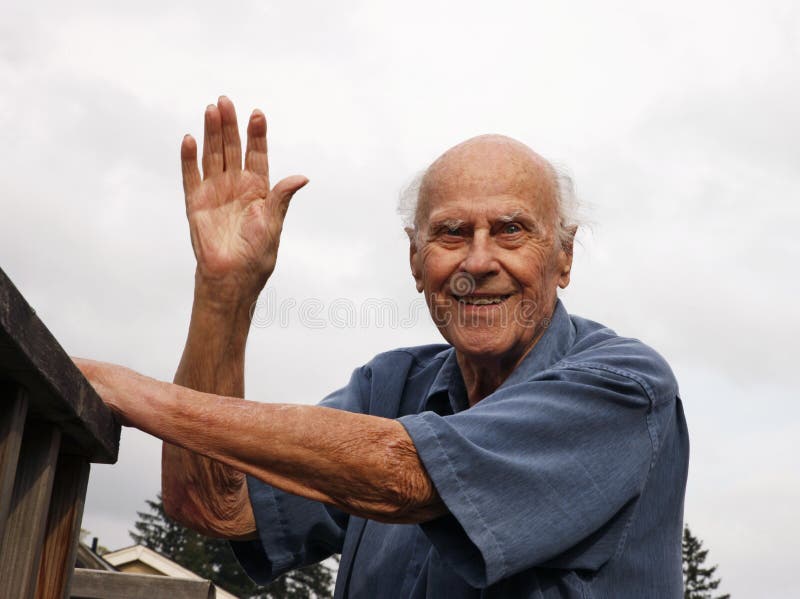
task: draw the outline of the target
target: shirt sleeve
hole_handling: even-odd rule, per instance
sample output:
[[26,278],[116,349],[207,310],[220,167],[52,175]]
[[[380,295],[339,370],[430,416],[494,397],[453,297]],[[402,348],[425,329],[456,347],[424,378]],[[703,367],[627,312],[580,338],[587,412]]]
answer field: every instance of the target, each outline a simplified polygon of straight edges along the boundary
[[654,454],[650,416],[652,400],[641,382],[614,369],[565,367],[541,372],[536,379],[501,388],[471,408],[450,416],[427,412],[399,418],[407,430],[432,481],[448,509],[450,514],[420,525],[443,558],[471,585],[481,588],[533,566],[596,570],[611,558],[624,537],[625,522],[644,485]]
[[[249,475],[247,481],[250,500],[255,515],[258,539],[250,541],[231,541],[231,546],[239,562],[250,577],[259,584],[266,584],[288,571],[315,563],[341,551],[349,518],[347,514],[335,508],[279,490]],[[365,390],[368,384],[366,369],[362,367],[354,372],[346,386],[326,397],[319,405],[355,412],[363,412],[365,408]]]

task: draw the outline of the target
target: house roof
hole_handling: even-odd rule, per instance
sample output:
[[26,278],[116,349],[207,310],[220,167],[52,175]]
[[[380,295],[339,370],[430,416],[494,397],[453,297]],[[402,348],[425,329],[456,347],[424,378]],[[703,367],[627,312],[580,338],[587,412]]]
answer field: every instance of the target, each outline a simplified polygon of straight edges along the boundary
[[89,548],[88,546],[79,541],[76,554],[76,567],[96,570],[115,571],[115,567]]

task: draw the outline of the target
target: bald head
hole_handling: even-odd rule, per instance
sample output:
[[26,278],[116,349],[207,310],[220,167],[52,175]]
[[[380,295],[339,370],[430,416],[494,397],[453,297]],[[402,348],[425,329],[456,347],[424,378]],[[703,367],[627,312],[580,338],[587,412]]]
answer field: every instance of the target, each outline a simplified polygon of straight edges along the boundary
[[518,197],[528,197],[535,201],[543,211],[552,213],[558,237],[563,242],[571,241],[574,229],[569,213],[572,198],[569,178],[559,174],[549,162],[526,145],[512,138],[494,134],[471,138],[453,147],[437,158],[408,191],[405,201],[413,219],[413,228],[417,231],[421,230],[427,221],[431,206],[438,198],[455,195],[467,197],[508,194]]
[[548,162],[523,143],[503,135],[489,134],[471,138],[448,150],[432,163],[425,173],[420,184],[418,203],[416,207],[415,224],[418,228],[427,219],[430,204],[438,197],[452,193],[493,195],[503,193],[509,193],[523,197],[536,197],[555,208],[558,194],[555,172]]

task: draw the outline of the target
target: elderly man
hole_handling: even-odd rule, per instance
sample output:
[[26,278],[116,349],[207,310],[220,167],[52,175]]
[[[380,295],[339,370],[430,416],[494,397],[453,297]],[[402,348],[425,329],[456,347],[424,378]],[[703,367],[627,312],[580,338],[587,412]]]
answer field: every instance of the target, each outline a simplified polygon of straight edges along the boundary
[[195,140],[185,137],[181,152],[188,217],[197,264],[190,332],[173,386],[117,366],[78,360],[79,365],[122,421],[163,439],[163,500],[169,515],[204,534],[231,539],[239,560],[256,581],[266,582],[289,570],[342,553],[336,596],[356,598],[413,597],[665,598],[682,596],[680,545],[689,442],[676,382],[664,359],[637,340],[620,337],[600,324],[568,314],[556,294],[569,283],[574,232],[553,167],[526,146],[502,136],[479,136],[450,149],[431,165],[422,178],[409,236],[411,272],[447,344],[391,350],[354,371],[348,384],[316,405],[262,404],[243,400],[244,355],[252,305],[274,269],[283,221],[291,198],[307,179],[297,176],[269,185],[265,116],[256,110],[250,118],[243,166],[234,106],[224,97],[206,110],[201,177]]

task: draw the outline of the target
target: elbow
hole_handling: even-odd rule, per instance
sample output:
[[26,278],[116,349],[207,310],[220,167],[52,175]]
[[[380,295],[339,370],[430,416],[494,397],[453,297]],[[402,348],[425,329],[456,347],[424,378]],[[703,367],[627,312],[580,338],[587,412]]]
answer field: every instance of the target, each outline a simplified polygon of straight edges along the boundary
[[185,509],[188,499],[183,491],[179,486],[169,485],[162,481],[161,499],[165,515],[171,520],[183,526],[193,528],[193,522],[186,518]]
[[204,508],[190,501],[175,501],[174,497],[168,502],[166,493],[162,497],[165,515],[177,524],[211,538],[231,540],[249,540],[257,538],[255,520],[252,510],[242,512],[226,518],[219,518],[211,514]]
[[396,524],[420,524],[434,519],[443,515],[448,511],[432,484],[427,489],[400,484],[396,486],[390,484],[387,490],[387,497],[380,507],[374,519],[382,522]]
[[250,505],[246,487],[242,487],[238,493],[230,493],[226,495],[200,495],[190,492],[190,487],[179,484],[167,484],[165,480],[162,484],[162,502],[165,514],[171,520],[184,527],[188,528],[208,537],[232,540],[248,540],[257,538],[255,516]]
[[415,524],[425,522],[445,514],[447,509],[420,459],[412,440],[403,429],[401,437],[387,444],[385,462],[387,472],[386,483],[383,488],[384,494],[380,513],[375,519],[390,523]]

